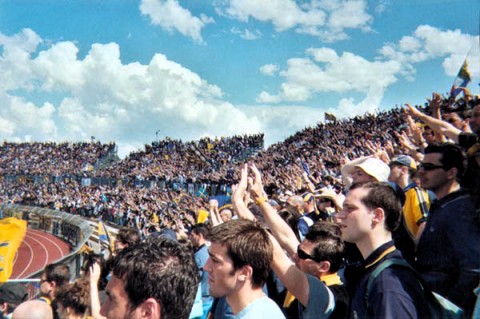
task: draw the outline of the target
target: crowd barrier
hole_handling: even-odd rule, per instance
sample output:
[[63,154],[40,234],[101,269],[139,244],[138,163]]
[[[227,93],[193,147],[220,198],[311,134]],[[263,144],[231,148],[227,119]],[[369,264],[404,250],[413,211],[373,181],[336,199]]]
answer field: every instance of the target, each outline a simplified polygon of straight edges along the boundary
[[[12,204],[2,204],[0,207],[0,219],[4,218],[13,217],[27,221],[29,228],[40,230],[51,234],[68,242],[71,246],[71,252],[53,263],[64,263],[69,265],[72,273],[78,275],[82,261],[82,257],[80,253],[84,248],[91,237],[94,231],[90,223],[81,217],[66,213],[45,208],[27,206]],[[29,278],[39,278],[43,270],[41,270],[36,273],[30,275]]]
[[[109,178],[105,177],[86,177],[70,175],[57,176],[49,175],[4,175],[4,179],[7,186],[10,184],[29,183],[43,185],[43,184],[52,183],[58,184],[62,183],[67,184],[74,182],[86,187],[91,186],[105,186],[115,188],[120,186],[125,187],[135,188],[139,187],[152,189],[156,187],[160,189],[181,190],[197,196],[205,195],[210,196],[230,194],[232,181],[226,182],[215,182],[211,181],[203,182],[191,182],[183,180],[147,179],[130,179],[126,178],[122,179]],[[228,176],[229,180],[232,177]]]

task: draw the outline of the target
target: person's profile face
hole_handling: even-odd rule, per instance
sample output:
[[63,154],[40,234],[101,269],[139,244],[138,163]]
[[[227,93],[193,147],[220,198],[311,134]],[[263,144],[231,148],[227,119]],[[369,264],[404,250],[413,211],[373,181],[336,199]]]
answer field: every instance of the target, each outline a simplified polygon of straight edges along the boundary
[[107,297],[100,310],[100,314],[108,319],[119,319],[132,318],[132,312],[127,294],[124,288],[124,284],[122,280],[118,278],[114,275],[112,275],[110,280],[107,285],[106,290]]
[[203,268],[208,272],[209,291],[212,296],[218,298],[226,296],[232,293],[237,285],[238,278],[238,271],[234,271],[233,261],[228,256],[226,247],[218,243],[212,243],[209,248],[209,258]]
[[359,183],[373,181],[375,180],[363,170],[361,168],[357,167],[356,167],[352,175],[353,184],[354,183]]
[[368,194],[368,190],[363,188],[357,188],[348,192],[344,201],[342,210],[335,215],[335,221],[339,224],[343,240],[352,243],[358,243],[365,239],[371,231],[372,225],[372,220],[374,216],[373,209],[370,209],[363,204],[362,199]]

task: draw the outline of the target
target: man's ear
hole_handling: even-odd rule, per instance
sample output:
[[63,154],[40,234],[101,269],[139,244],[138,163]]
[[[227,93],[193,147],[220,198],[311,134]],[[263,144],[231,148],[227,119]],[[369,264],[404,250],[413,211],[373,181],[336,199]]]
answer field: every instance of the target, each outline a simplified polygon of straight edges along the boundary
[[249,265],[245,265],[239,270],[240,272],[238,277],[240,281],[245,282],[249,279],[251,279],[253,275],[253,268]]
[[6,302],[2,302],[4,303],[0,303],[0,316],[2,313],[7,314],[8,314],[8,303]]
[[146,300],[141,304],[137,307],[136,311],[138,311],[140,316],[139,318],[146,319],[158,319],[160,318],[161,310],[161,306],[158,301],[153,298],[149,298]]
[[378,207],[379,208],[375,208],[373,212],[372,223],[372,225],[377,225],[375,224],[383,223],[385,218],[385,213],[383,209]]
[[320,272],[325,273],[329,272],[330,271],[330,267],[331,265],[330,261],[323,261],[319,263],[319,265],[320,269],[319,267]]
[[453,167],[451,168],[446,171],[448,179],[455,179],[457,178],[458,170],[456,167]]

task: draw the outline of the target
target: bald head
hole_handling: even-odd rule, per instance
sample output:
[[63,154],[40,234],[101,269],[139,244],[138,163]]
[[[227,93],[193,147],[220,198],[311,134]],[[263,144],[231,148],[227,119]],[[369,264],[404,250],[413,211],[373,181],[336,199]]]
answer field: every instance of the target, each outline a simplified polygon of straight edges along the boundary
[[53,319],[53,315],[51,307],[46,302],[38,300],[31,300],[23,303],[18,306],[13,313],[12,319]]

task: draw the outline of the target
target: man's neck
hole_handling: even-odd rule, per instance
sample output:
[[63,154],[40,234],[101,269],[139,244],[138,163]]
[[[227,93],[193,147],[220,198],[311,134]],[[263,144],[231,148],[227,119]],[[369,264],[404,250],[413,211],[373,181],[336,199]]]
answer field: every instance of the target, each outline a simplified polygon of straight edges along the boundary
[[444,184],[443,186],[437,189],[435,189],[434,193],[435,193],[437,200],[439,200],[448,195],[456,191],[460,190],[460,185],[458,182],[454,181],[452,181],[452,182]]
[[237,314],[240,312],[250,304],[256,300],[265,297],[265,293],[263,292],[262,288],[251,288],[243,287],[238,291],[226,297],[227,302],[232,309],[233,313]]
[[206,244],[206,241],[199,241],[197,247],[196,245],[196,249],[199,249]]
[[410,183],[411,185],[411,182],[408,177],[406,178],[402,178],[404,177],[398,179],[397,184],[401,189],[405,189]]
[[378,248],[384,244],[392,240],[392,236],[391,232],[385,230],[380,233],[372,234],[367,238],[357,243],[356,244],[365,261],[377,248]]

